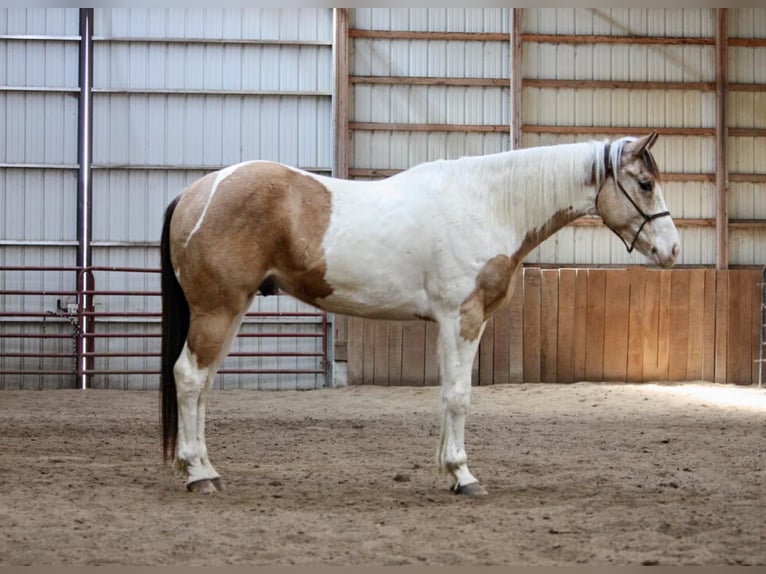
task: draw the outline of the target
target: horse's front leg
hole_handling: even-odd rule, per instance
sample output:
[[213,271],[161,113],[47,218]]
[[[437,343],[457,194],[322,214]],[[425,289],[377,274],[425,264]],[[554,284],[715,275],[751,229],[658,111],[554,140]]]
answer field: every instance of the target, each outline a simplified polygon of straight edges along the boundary
[[460,325],[455,322],[441,322],[440,327],[438,349],[441,386],[442,425],[437,455],[437,461],[441,472],[447,475],[450,488],[456,493],[476,496],[488,494],[471,473],[468,467],[464,439],[465,422],[470,402],[472,365],[484,326],[479,329],[479,336],[472,340],[464,339],[460,331]]

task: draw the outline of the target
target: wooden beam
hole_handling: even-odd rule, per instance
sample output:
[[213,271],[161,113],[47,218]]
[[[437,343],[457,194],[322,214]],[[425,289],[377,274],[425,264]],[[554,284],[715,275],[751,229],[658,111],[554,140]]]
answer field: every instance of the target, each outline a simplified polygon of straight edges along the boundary
[[508,126],[504,124],[453,124],[419,123],[396,123],[374,122],[349,122],[349,128],[352,130],[369,131],[396,131],[425,132],[454,132],[477,133],[507,132]]
[[638,81],[598,80],[523,79],[523,87],[528,88],[555,89],[606,89],[611,90],[615,89],[636,90],[678,90],[701,91],[715,91],[716,87],[715,82],[662,82],[654,81],[650,82]]
[[552,125],[523,125],[522,130],[526,133],[572,135],[618,135],[622,136],[631,134],[638,135],[644,135],[650,132],[656,132],[661,135],[676,136],[696,136],[700,137],[715,136],[716,132],[715,128],[694,128],[672,127],[636,127],[614,126],[574,126]]
[[510,73],[511,77],[510,88],[510,146],[511,150],[521,148],[522,120],[523,69],[522,18],[522,8],[513,8],[510,13],[511,46],[510,53]]
[[334,26],[333,54],[334,58],[334,81],[335,87],[333,101],[334,125],[334,161],[333,176],[344,179],[348,177],[349,147],[349,124],[348,120],[349,102],[349,48],[348,44],[349,22],[348,8],[333,8]]
[[726,8],[716,8],[716,34],[715,38],[716,50],[716,204],[716,268],[720,270],[728,269],[728,219],[727,186],[728,173],[726,149],[728,135],[727,112],[728,68],[728,51],[727,47],[728,27],[728,13]]
[[427,77],[405,76],[349,76],[350,84],[398,85],[419,86],[445,86],[468,87],[499,87],[504,88],[508,87],[509,78],[468,78],[446,77]]
[[714,45],[714,39],[707,37],[667,37],[623,35],[602,35],[540,34],[524,33],[522,41],[540,43],[567,44],[627,44],[682,45]]
[[509,41],[508,35],[503,33],[484,33],[450,32],[414,31],[400,30],[375,30],[351,29],[349,32],[349,37],[354,38],[359,38],[393,40],[416,40],[439,41],[473,41],[486,42],[490,41],[505,42]]

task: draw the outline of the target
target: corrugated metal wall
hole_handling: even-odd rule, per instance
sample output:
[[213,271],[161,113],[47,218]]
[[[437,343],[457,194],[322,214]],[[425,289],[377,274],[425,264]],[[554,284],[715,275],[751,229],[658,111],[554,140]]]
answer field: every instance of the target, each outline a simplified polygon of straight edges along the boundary
[[[159,266],[158,245],[163,212],[168,202],[193,180],[210,171],[248,159],[271,159],[329,175],[332,164],[332,11],[328,9],[228,9],[107,8],[94,10],[93,265],[115,267],[154,268]],[[0,77],[5,74],[5,85],[32,88],[0,91],[5,104],[5,135],[0,152],[0,162],[26,164],[49,163],[77,168],[78,9],[2,10],[1,34],[72,36],[66,39],[3,39]],[[4,211],[2,239],[67,241],[67,248],[2,249],[5,264],[74,264],[76,208],[76,172],[69,169],[14,169],[6,165],[2,171]],[[218,378],[218,386],[308,388],[325,384],[321,375],[227,375]],[[96,290],[159,291],[159,278],[154,274],[96,273]],[[233,350],[313,352],[322,349],[320,338],[238,340]],[[98,312],[159,311],[157,297],[97,296],[94,303]],[[316,318],[295,321],[254,321],[243,330],[315,332],[322,327]],[[144,388],[156,386],[156,376],[96,375],[92,382],[95,387]],[[112,358],[96,360],[96,369],[157,369],[158,360],[141,358]],[[156,349],[157,339],[97,341],[97,351],[107,352],[126,347],[132,352],[143,353]],[[144,332],[153,325],[114,317],[97,320],[98,332]],[[285,297],[258,299],[252,311],[296,312],[307,308]],[[257,365],[263,368],[305,369],[314,359],[265,359]],[[230,358],[222,368],[245,368],[244,359]],[[40,92],[39,87],[70,89],[70,94]],[[72,386],[71,380],[47,381],[46,385]],[[70,277],[62,277],[62,288],[74,288]]]
[[[729,163],[732,174],[730,181],[729,213],[731,218],[766,220],[766,135],[729,135]],[[766,90],[731,91],[729,95],[729,128],[745,130],[766,129]],[[745,85],[766,85],[766,46],[735,45],[730,47],[729,68],[729,82]],[[761,228],[734,228],[730,236],[730,260],[731,264],[766,265],[766,229]],[[729,32],[731,37],[745,39],[766,39],[766,8],[737,8],[729,11]],[[737,174],[749,174],[747,178],[737,177]]]
[[[328,174],[333,166],[333,22],[331,9],[154,9],[95,9],[93,239],[95,265],[156,268],[158,236],[164,207],[186,184],[208,171],[245,159],[273,159]],[[521,145],[527,146],[604,137],[618,130],[637,133],[656,127],[665,131],[654,151],[666,175],[665,193],[673,215],[688,222],[682,226],[682,265],[712,265],[716,263],[715,230],[716,17],[713,9],[560,8],[522,10]],[[375,179],[428,160],[505,151],[511,145],[512,8],[360,8],[350,10],[349,177]],[[49,8],[0,9],[0,118],[4,136],[0,141],[0,265],[74,266],[76,241],[78,10]],[[766,262],[766,147],[764,110],[766,74],[766,8],[729,9],[729,168],[730,264],[761,265]],[[588,265],[643,263],[642,256],[630,256],[608,230],[597,226],[570,226],[529,255],[527,264]],[[72,302],[66,297],[13,295],[0,300],[0,309],[50,310],[49,333],[70,334],[71,324],[57,316],[57,302]],[[74,289],[72,272],[42,274],[29,271],[0,276],[0,289]],[[155,276],[97,275],[98,289],[159,289]],[[158,310],[157,299],[133,300],[117,296],[95,300],[98,311]],[[12,342],[0,338],[5,354],[33,348],[49,354],[64,353],[70,340]],[[48,356],[34,363],[5,357],[2,368],[67,370],[67,360]],[[140,389],[156,384],[153,377],[96,377],[97,386]],[[70,386],[35,375],[0,382],[0,387]],[[270,385],[275,377],[221,376],[222,386]],[[305,308],[287,299],[266,299],[254,310],[296,310]],[[121,333],[146,327],[109,320],[103,326]],[[318,385],[316,376],[305,382],[294,376],[276,383],[286,387]],[[144,353],[155,342],[111,342]],[[145,359],[109,359],[115,368],[145,364]],[[26,329],[24,321],[2,322],[0,331]],[[645,37],[649,42],[619,42],[628,36]],[[314,351],[315,341],[299,343]]]
[[[358,9],[351,11],[351,26],[357,33],[368,30],[432,32],[498,33],[504,40],[459,41],[440,39],[400,39],[357,36],[353,44],[350,74],[357,77],[353,82],[351,121],[353,130],[349,173],[353,177],[368,177],[377,173],[403,169],[430,160],[499,152],[509,147],[508,129],[492,130],[494,126],[509,125],[509,93],[508,10],[496,8],[415,8]],[[436,78],[502,80],[494,85],[439,85],[418,83],[410,78]],[[371,124],[440,124],[440,128],[417,130],[388,129],[385,125]],[[392,77],[400,78],[396,83],[375,83],[364,78]],[[478,126],[477,130],[462,129],[466,126]]]
[[[52,267],[73,266],[75,262],[76,224],[78,65],[79,17],[77,9],[1,8],[0,14],[0,131],[0,266]],[[43,325],[47,333],[66,336],[72,333],[71,323],[56,317],[58,296],[52,295],[15,295],[0,298],[0,311],[21,310],[27,313],[50,312]],[[72,289],[75,273],[25,271],[0,273],[0,289],[34,291]],[[35,352],[53,354],[71,351],[71,339],[30,340],[0,338],[0,344],[3,354]],[[37,370],[44,369],[65,370],[72,367],[72,360],[49,357],[31,361],[9,357],[1,359],[3,369]],[[38,332],[40,318],[18,318],[0,321],[0,334]],[[49,377],[26,375],[23,382],[30,388],[43,388],[60,384]],[[0,387],[12,388],[21,385],[20,377],[7,377]]]

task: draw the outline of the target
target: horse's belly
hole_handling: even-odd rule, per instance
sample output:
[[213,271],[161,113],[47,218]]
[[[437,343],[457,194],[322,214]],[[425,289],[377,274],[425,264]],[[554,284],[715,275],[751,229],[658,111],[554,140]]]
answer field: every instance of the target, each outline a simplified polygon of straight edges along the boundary
[[365,280],[361,279],[357,284],[350,284],[347,277],[342,281],[334,284],[330,275],[329,284],[333,286],[333,293],[328,296],[317,301],[317,305],[326,311],[344,314],[379,319],[402,320],[409,320],[429,317],[428,299],[424,289],[414,286],[410,289],[403,289],[404,284],[394,284],[390,282],[383,284],[369,279]]

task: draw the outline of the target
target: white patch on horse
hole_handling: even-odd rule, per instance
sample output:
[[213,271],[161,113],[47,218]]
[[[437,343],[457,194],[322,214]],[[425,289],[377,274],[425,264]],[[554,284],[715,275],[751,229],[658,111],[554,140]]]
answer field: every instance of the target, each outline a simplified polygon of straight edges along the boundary
[[210,190],[209,196],[201,214],[185,241],[184,247],[188,246],[189,242],[193,236],[200,228],[210,205],[217,190],[219,185],[223,181],[241,167],[252,162],[243,162],[223,169],[218,172]]

